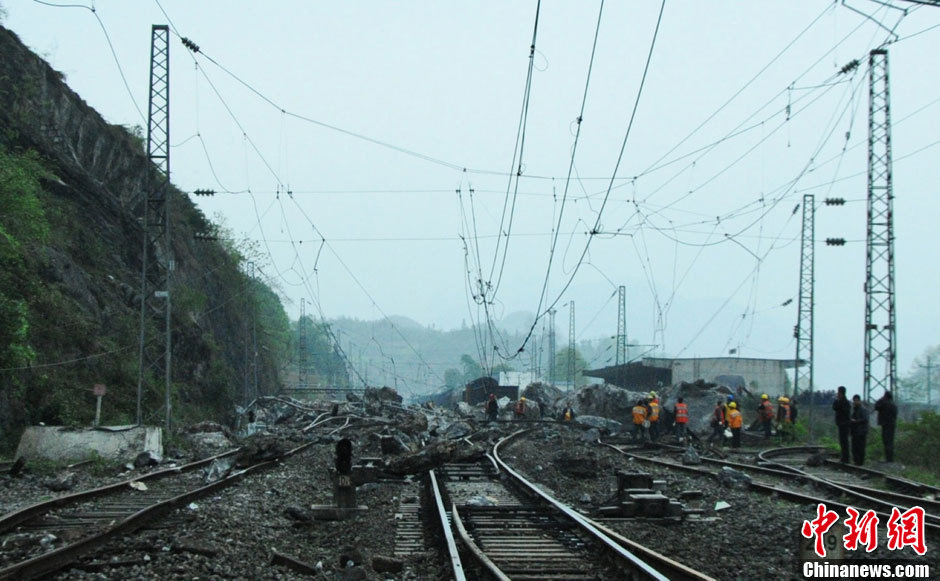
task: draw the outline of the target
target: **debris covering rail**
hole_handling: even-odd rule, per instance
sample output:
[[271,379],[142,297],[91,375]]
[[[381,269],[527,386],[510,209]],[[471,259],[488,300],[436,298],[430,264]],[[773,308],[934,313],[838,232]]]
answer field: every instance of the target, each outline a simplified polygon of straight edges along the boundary
[[[42,503],[26,508],[32,511],[32,515],[18,523],[23,524],[56,508],[100,496],[106,496],[103,504],[89,508],[88,512],[68,515],[82,531],[86,535],[66,545],[7,566],[0,570],[0,579],[33,579],[56,571],[68,565],[84,555],[93,552],[120,535],[131,533],[162,517],[172,510],[206,494],[237,482],[248,475],[277,465],[282,460],[301,452],[310,447],[312,442],[297,447],[274,459],[269,459],[233,472],[209,484],[205,484],[200,480],[181,487],[174,478],[165,485],[153,487],[151,495],[147,496],[147,490],[138,491],[142,497],[131,502],[119,494],[131,489],[131,484],[145,479],[137,478],[114,485],[48,501],[54,506],[44,508]],[[215,457],[187,465],[188,471],[219,458],[236,453],[232,451]],[[161,471],[163,476],[181,472],[177,469]],[[116,498],[116,503],[113,508],[108,505],[109,498]],[[53,521],[50,526],[61,528],[64,523]],[[106,518],[95,518],[105,513]]]
[[[844,510],[850,506],[837,500],[822,498],[798,491],[758,482],[750,482],[750,489],[761,493],[784,498],[793,502],[804,504],[815,504],[824,503],[828,506]],[[602,443],[626,456],[645,462],[668,468],[708,477],[718,477],[718,473],[706,468],[681,464],[676,462],[651,457],[623,450],[615,445]],[[925,522],[925,531],[934,534],[940,534],[940,525],[930,522]],[[799,474],[778,470],[773,470],[774,475],[786,477],[791,479],[800,478]],[[890,514],[883,511],[875,510],[875,514],[885,521],[890,518]],[[870,499],[877,502],[881,508],[891,508],[892,504],[876,499]],[[861,497],[865,496],[847,489],[842,492],[850,496]],[[808,477],[825,485],[834,484],[815,477]],[[762,467],[756,466],[743,466],[748,469],[760,471]]]

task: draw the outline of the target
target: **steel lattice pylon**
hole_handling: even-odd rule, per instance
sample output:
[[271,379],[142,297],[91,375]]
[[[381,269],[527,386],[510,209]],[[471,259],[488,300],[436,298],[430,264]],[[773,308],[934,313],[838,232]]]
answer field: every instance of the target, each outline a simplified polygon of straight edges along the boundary
[[[802,391],[813,391],[813,357],[814,353],[813,342],[814,320],[814,219],[815,215],[814,194],[805,194],[803,198],[801,247],[797,325],[793,328],[796,342],[795,369],[793,391],[794,398]],[[800,362],[806,362],[801,367]]]
[[793,396],[795,400],[801,390],[810,394],[809,419],[809,438],[813,441],[814,379],[814,288],[815,282],[814,271],[815,211],[814,194],[803,194],[800,270],[797,325],[793,328],[796,345]]
[[555,352],[556,348],[555,331],[555,317],[556,311],[553,309],[549,309],[549,327],[548,346],[549,352],[548,356],[549,376],[549,384],[554,386],[556,379],[555,371],[556,360],[556,356]]
[[864,399],[869,402],[887,390],[895,392],[897,376],[896,361],[896,331],[894,261],[893,210],[890,102],[887,49],[877,49],[870,52],[869,62],[870,76],[869,142],[866,249]]
[[147,148],[150,164],[154,167],[148,168],[146,200],[143,218],[144,233],[142,258],[139,369],[137,401],[137,424],[143,423],[143,397],[145,385],[155,384],[162,370],[164,377],[166,428],[170,429],[171,407],[171,324],[170,279],[173,263],[169,224],[170,155],[169,126],[169,31],[167,25],[152,25],[147,143]]
[[618,287],[618,304],[617,331],[615,349],[615,364],[618,365],[627,363],[626,350],[626,321],[625,298],[625,286],[622,285]]
[[570,303],[568,344],[567,365],[567,377],[569,389],[574,389],[576,370],[575,347],[575,303],[572,299]]
[[308,380],[307,371],[307,353],[306,330],[305,321],[306,317],[305,312],[305,298],[301,297],[301,304],[300,316],[298,324],[298,389],[306,389]]

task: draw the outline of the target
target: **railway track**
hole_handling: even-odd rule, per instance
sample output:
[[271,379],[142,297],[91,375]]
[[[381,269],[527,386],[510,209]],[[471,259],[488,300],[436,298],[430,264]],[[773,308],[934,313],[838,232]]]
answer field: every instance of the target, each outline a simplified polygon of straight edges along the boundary
[[276,466],[281,461],[304,450],[313,444],[308,443],[293,449],[277,458],[259,462],[247,467],[232,470],[225,476],[207,484],[201,470],[213,462],[237,454],[235,450],[183,466],[160,471],[100,488],[59,497],[32,505],[0,517],[0,533],[5,535],[1,542],[16,545],[18,537],[45,538],[48,542],[38,544],[30,543],[31,549],[12,558],[10,550],[0,554],[0,579],[33,579],[61,569],[85,555],[93,553],[118,536],[127,534],[151,524],[176,509],[208,493],[233,484],[250,474]]
[[664,556],[630,541],[554,499],[509,466],[499,458],[499,447],[524,432],[520,431],[498,442],[487,461],[471,464],[447,464],[442,469],[431,472],[430,479],[455,578],[466,579],[464,556],[469,557],[470,566],[479,568],[492,578],[525,580],[650,579],[704,580],[709,578]]
[[[847,483],[841,480],[828,479],[834,474],[845,475],[839,464],[825,466],[827,471],[811,474],[796,467],[793,458],[804,453],[802,461],[823,449],[817,447],[771,449],[758,453],[761,463],[757,465],[705,457],[701,457],[702,463],[726,467],[764,477],[763,481],[751,481],[751,490],[786,498],[795,502],[811,504],[824,503],[834,507],[848,508],[842,501],[847,499],[852,501],[852,506],[873,509],[882,519],[889,519],[893,507],[904,509],[919,505],[925,509],[925,528],[928,533],[940,536],[940,504],[933,498],[922,496],[913,496]],[[638,460],[705,476],[717,477],[720,471],[652,457],[627,448],[608,444],[603,444],[621,453]],[[794,489],[786,484],[794,481],[811,484],[814,488],[829,491],[833,496],[826,498]],[[767,458],[788,457],[791,461],[790,465],[771,461]],[[928,489],[932,487],[905,480],[907,488],[922,486]]]

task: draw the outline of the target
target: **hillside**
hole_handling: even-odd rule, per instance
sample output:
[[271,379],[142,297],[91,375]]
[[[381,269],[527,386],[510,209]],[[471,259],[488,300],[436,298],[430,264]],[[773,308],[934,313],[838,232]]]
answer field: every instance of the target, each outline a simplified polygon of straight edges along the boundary
[[[20,42],[15,34],[0,26],[0,444],[11,446],[24,425],[35,423],[89,424],[94,416],[93,383],[104,383],[108,389],[101,421],[112,424],[135,422],[140,311],[139,290],[143,233],[141,223],[148,172],[152,170],[140,139],[120,126],[110,125],[68,87],[62,76]],[[227,418],[253,385],[244,380],[254,369],[245,358],[251,328],[262,341],[256,360],[259,392],[273,392],[279,388],[278,370],[285,360],[290,327],[274,291],[246,276],[239,249],[213,241],[195,241],[194,234],[214,231],[212,225],[183,192],[172,189],[170,196],[172,242],[170,251],[176,262],[171,284],[174,421]],[[161,422],[162,380],[145,389],[144,421]]]

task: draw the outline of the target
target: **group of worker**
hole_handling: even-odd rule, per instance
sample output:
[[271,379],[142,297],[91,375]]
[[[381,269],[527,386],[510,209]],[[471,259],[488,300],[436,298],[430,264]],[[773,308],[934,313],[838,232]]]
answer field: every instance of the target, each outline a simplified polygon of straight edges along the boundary
[[[797,418],[797,409],[795,403],[785,396],[781,396],[777,399],[778,404],[775,410],[768,394],[762,394],[756,412],[765,438],[771,438],[773,434],[773,425],[776,421],[777,433],[783,442],[794,440],[793,426]],[[725,400],[718,400],[712,414],[711,423],[712,433],[707,440],[708,445],[717,439],[719,443],[725,440],[725,430],[730,428],[731,436],[731,446],[739,449],[741,440],[741,433],[743,426],[743,415],[733,395],[729,394]]]
[[[652,390],[646,398],[637,400],[636,405],[632,408],[633,430],[633,441],[656,441],[660,435],[661,419],[662,415],[660,402],[658,394]],[[687,435],[687,426],[689,419],[688,408],[682,397],[678,397],[673,410],[675,421],[675,434],[680,442],[685,442]]]

